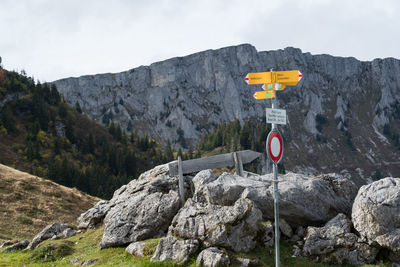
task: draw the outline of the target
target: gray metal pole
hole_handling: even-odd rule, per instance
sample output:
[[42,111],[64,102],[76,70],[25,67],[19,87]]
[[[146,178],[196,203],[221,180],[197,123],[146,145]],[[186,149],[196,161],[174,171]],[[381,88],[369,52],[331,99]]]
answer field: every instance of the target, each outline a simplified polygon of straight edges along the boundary
[[[280,254],[279,233],[279,206],[278,185],[278,176],[277,163],[273,162],[274,188],[274,206],[275,228],[275,257],[276,267],[280,267]],[[277,95],[276,92],[275,93],[275,97],[272,101],[272,103],[271,108],[274,109],[276,104]],[[273,124],[272,125],[272,129],[278,128],[277,127],[277,125]],[[272,82],[274,82],[273,86],[275,91],[275,89],[275,81]],[[272,73],[273,69],[271,69]]]
[[280,254],[279,235],[279,204],[278,189],[277,164],[275,163],[273,164],[274,184],[274,207],[275,227],[275,257],[276,267],[280,267]]

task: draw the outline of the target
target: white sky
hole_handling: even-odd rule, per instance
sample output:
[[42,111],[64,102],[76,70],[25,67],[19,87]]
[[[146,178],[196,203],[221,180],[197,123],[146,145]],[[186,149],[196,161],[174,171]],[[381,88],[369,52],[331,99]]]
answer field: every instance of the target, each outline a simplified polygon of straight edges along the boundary
[[352,56],[362,60],[390,57],[400,58],[400,1],[389,0],[232,0],[117,0],[0,0],[0,55],[3,59],[2,66],[10,70],[25,70],[27,74],[45,82],[67,77],[108,72],[118,72],[177,56],[182,56],[205,50],[246,43],[254,45],[258,51],[274,50],[292,46],[313,54],[329,54],[337,56]]

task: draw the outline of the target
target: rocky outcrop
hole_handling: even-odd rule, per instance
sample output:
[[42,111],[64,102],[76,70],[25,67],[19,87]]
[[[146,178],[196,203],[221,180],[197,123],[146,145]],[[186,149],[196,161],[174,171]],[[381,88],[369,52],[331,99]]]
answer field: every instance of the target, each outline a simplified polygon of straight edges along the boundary
[[368,185],[362,186],[360,189],[354,202],[352,214],[352,220],[355,228],[360,234],[364,238],[371,244],[376,243],[383,247],[387,248],[392,251],[393,257],[400,256],[400,178],[385,178]]
[[113,206],[106,215],[104,220],[105,228],[104,234],[100,246],[102,248],[117,246],[122,246],[137,241],[163,235],[166,231],[172,220],[179,208],[179,195],[177,191],[178,181],[178,177],[171,177],[162,174],[154,178],[144,178],[132,181],[127,185],[120,188],[114,195],[110,202]]
[[229,257],[221,250],[215,247],[210,247],[200,252],[202,253],[198,255],[196,262],[196,266],[210,267],[229,266],[230,262]]
[[[183,57],[175,58],[136,68],[120,73],[111,73],[63,79],[55,82],[65,99],[73,105],[77,101],[88,116],[98,122],[108,124],[110,120],[120,124],[123,129],[136,130],[141,134],[148,133],[158,141],[165,142],[168,138],[175,147],[182,145],[182,134],[186,143],[199,141],[203,130],[209,131],[218,124],[238,119],[241,123],[246,118],[261,118],[270,103],[266,101],[255,101],[251,95],[261,87],[247,85],[243,80],[247,73],[268,71],[271,67],[280,70],[291,70],[298,69],[305,75],[296,87],[288,87],[283,91],[277,93],[278,106],[287,110],[289,120],[287,126],[279,126],[286,140],[284,164],[286,169],[296,172],[311,173],[332,172],[350,174],[363,182],[370,177],[374,177],[377,169],[385,176],[390,174],[399,175],[398,160],[398,152],[395,141],[388,137],[399,133],[400,79],[400,61],[392,58],[374,60],[370,62],[360,61],[354,58],[346,58],[327,55],[312,55],[291,47],[273,51],[257,51],[255,47],[247,44],[213,50],[209,50]],[[385,125],[391,134],[383,134]]]
[[[350,215],[353,200],[357,193],[357,188],[355,184],[348,179],[343,177],[334,177],[334,175],[310,176],[292,173],[280,176],[279,191],[280,219],[283,219],[293,226],[303,225],[303,226],[319,224],[326,222],[340,212]],[[272,176],[268,175],[256,177],[254,176],[246,178],[231,174],[224,173],[215,180],[201,187],[197,187],[194,195],[194,199],[201,199],[215,205],[232,205],[239,197],[251,199],[262,212],[264,219],[274,219],[274,208]]]
[[188,239],[198,239],[207,247],[215,246],[228,248],[237,251],[249,251],[255,247],[258,228],[258,223],[262,218],[260,210],[256,208],[251,200],[239,198],[232,206],[213,205],[208,203],[204,205],[199,203],[194,202],[190,198],[186,201],[185,205],[174,218],[169,229],[169,234]]
[[161,239],[158,244],[154,255],[151,259],[152,262],[161,261],[173,261],[179,264],[185,263],[191,255],[197,251],[199,247],[199,242],[196,240],[179,240],[173,236],[169,236]]
[[72,229],[71,228],[68,224],[62,223],[54,223],[52,224],[47,226],[39,233],[34,237],[27,247],[27,249],[33,249],[37,247],[37,245],[45,240],[52,238],[65,237],[67,237],[68,229]]
[[347,263],[359,266],[360,265],[369,264],[374,262],[379,249],[359,241],[358,237],[353,233],[351,233],[352,223],[344,214],[339,214],[334,218],[324,225],[324,227],[308,227],[302,252],[303,255],[308,257],[317,256],[320,261],[333,264],[342,264]]
[[28,240],[24,240],[19,242],[18,242],[10,246],[9,246],[2,250],[2,251],[6,251],[19,250],[27,248],[28,244],[29,246],[29,242]]

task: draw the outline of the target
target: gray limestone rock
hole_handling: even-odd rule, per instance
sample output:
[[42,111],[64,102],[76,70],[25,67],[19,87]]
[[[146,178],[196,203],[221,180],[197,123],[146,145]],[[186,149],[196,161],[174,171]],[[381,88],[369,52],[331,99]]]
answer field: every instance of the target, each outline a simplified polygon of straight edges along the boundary
[[291,238],[293,235],[293,231],[289,224],[283,219],[279,219],[279,228],[281,233],[288,238]]
[[10,246],[9,246],[2,250],[3,251],[20,250],[27,248],[28,244],[29,246],[29,242],[28,240],[25,240],[18,242]]
[[161,261],[173,261],[179,264],[185,263],[191,255],[197,251],[199,247],[199,243],[198,240],[179,240],[172,236],[161,238],[158,244],[154,255],[151,259],[152,262]]
[[109,210],[110,210],[112,206],[108,201],[100,200],[102,201],[97,202],[94,207],[90,208],[90,209],[80,215],[77,221],[78,227],[79,228],[81,229],[94,228],[102,223],[104,218]]
[[324,227],[308,227],[306,231],[305,242],[302,251],[303,256],[316,256],[323,262],[334,264],[340,264],[349,263],[355,265],[369,264],[374,262],[379,249],[368,245],[368,244],[359,242],[359,238],[355,234],[351,233],[351,221],[343,214],[339,214],[334,218],[324,225]]
[[79,266],[84,267],[82,266],[87,266],[95,264],[98,260],[96,259],[88,259],[90,260],[86,260]]
[[76,235],[77,233],[77,231],[71,228],[68,228],[64,230],[61,234],[62,237],[68,238]]
[[108,212],[104,219],[105,231],[99,247],[103,248],[117,246],[122,246],[134,242],[163,235],[167,230],[172,220],[179,208],[178,177],[172,177],[162,174],[155,177],[147,177],[132,181],[115,192],[113,197],[110,201],[112,207]]
[[274,244],[274,237],[275,239],[274,230],[274,225],[270,224],[264,224],[262,225],[260,230],[261,232],[261,242],[263,242],[264,246],[269,247],[273,246]]
[[35,249],[37,245],[43,241],[51,238],[54,236],[61,235],[66,229],[71,228],[68,224],[62,223],[53,223],[53,224],[46,226],[41,232],[37,234],[29,244],[27,248],[28,249]]
[[183,207],[174,218],[169,229],[169,233],[176,236],[187,239],[198,239],[207,247],[211,247],[216,246],[229,248],[234,250],[247,252],[255,247],[258,228],[258,224],[262,218],[260,210],[256,208],[251,200],[239,198],[232,206],[215,205],[208,203],[201,203],[195,202],[191,199],[188,199]]
[[229,257],[221,250],[215,247],[210,247],[206,249],[202,251],[201,251],[197,258],[196,263],[197,266],[211,267],[228,266],[229,266],[230,262]]
[[383,247],[385,247],[396,253],[400,253],[400,178],[385,178],[361,187],[353,204],[352,219],[355,229],[359,232],[361,236],[367,239],[369,243],[376,243]]
[[134,242],[129,245],[125,250],[128,253],[139,257],[143,257],[145,256],[143,251],[145,244],[145,242],[141,241],[137,241],[139,242]]
[[[319,224],[324,223],[333,218],[336,214],[341,212],[350,215],[353,200],[357,193],[357,188],[355,184],[348,179],[331,175],[318,176],[289,173],[280,176],[279,193],[280,217],[293,226]],[[231,205],[239,198],[247,198],[252,200],[258,208],[262,211],[264,219],[270,220],[274,218],[273,192],[272,175],[245,178],[232,174],[224,173],[215,180],[207,184],[195,194],[204,196],[203,199],[208,203],[216,205]]]

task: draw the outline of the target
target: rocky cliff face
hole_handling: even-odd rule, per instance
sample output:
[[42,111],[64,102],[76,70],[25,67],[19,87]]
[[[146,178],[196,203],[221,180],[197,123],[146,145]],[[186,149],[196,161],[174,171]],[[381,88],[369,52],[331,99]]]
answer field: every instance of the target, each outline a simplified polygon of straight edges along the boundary
[[400,176],[400,61],[395,59],[376,59],[371,62],[361,62],[354,58],[344,58],[327,55],[313,55],[294,48],[287,48],[283,50],[259,52],[251,45],[246,44],[216,50],[210,50],[183,57],[175,58],[115,74],[102,74],[63,79],[54,82],[67,101],[73,104],[77,101],[88,116],[100,123],[108,123],[110,119],[129,130],[137,129],[139,133],[148,133],[156,139],[162,141],[169,139],[178,147],[183,136],[189,143],[196,143],[203,131],[209,131],[219,123],[238,119],[242,121],[253,116],[265,121],[265,108],[270,106],[270,100],[255,100],[252,96],[254,92],[262,90],[260,85],[248,85],[242,80],[248,72],[268,71],[271,67],[277,70],[288,70],[299,69],[305,76],[296,87],[288,87],[283,91],[277,93],[279,107],[287,110],[288,125],[280,127],[286,141],[284,160],[286,169],[304,173],[335,172],[351,175],[360,182],[374,176]]

